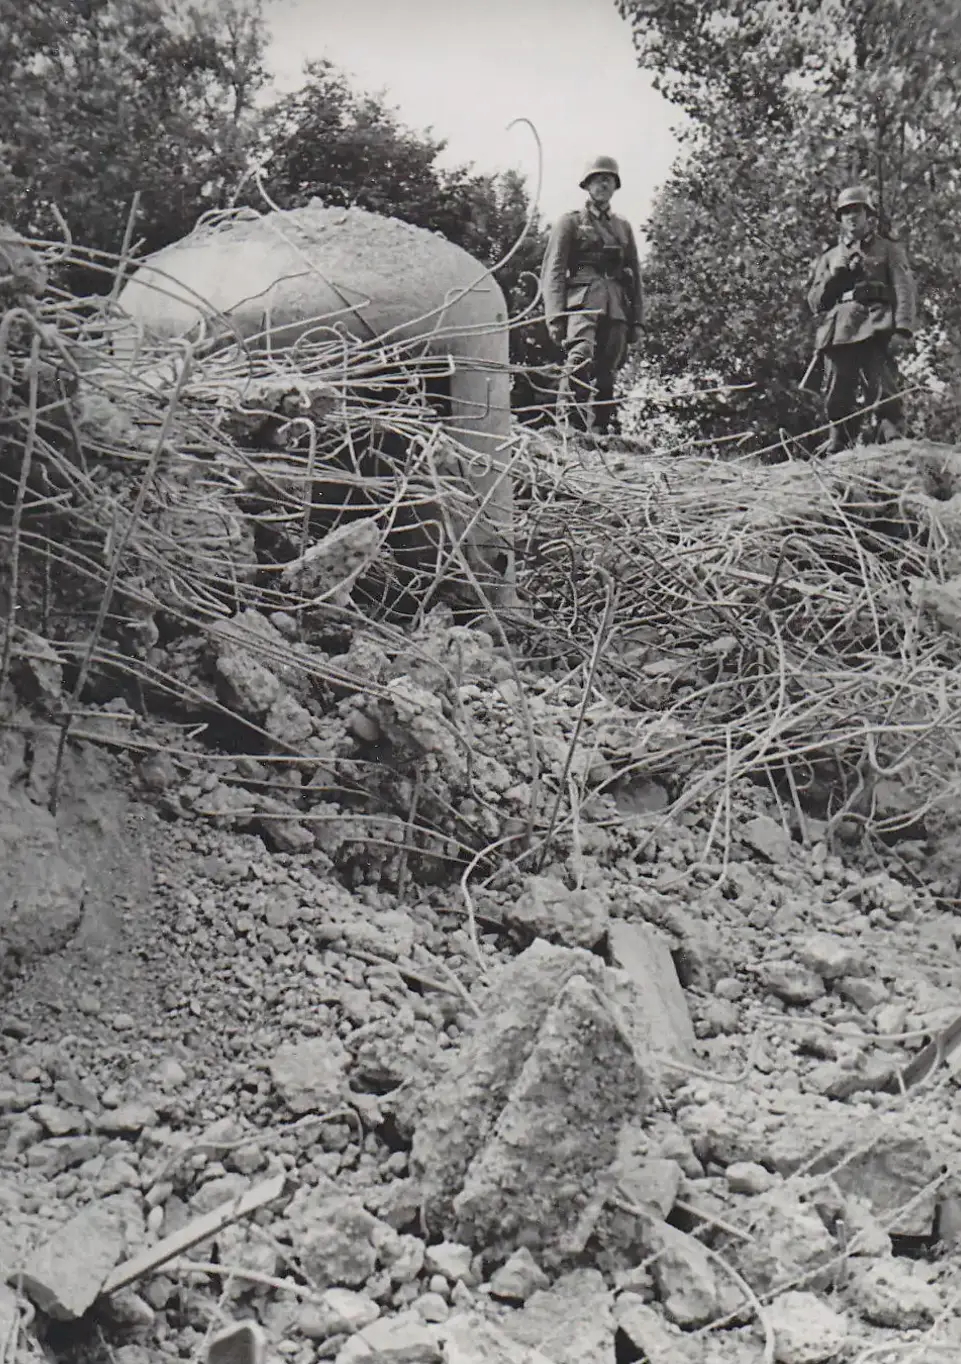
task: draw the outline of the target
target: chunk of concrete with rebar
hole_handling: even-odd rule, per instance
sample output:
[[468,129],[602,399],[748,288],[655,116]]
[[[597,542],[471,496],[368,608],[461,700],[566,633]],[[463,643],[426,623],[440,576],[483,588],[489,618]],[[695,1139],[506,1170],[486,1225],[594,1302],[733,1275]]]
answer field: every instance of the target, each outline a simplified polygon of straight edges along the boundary
[[606,1192],[622,1126],[644,1114],[654,1081],[643,1052],[646,1030],[611,1002],[618,975],[587,951],[551,946],[540,940],[498,974],[483,1004],[478,1026],[451,1062],[417,1128],[412,1149],[412,1169],[421,1186],[428,1225],[503,1259],[522,1244],[534,1249],[546,1265],[561,1263],[584,1247]]

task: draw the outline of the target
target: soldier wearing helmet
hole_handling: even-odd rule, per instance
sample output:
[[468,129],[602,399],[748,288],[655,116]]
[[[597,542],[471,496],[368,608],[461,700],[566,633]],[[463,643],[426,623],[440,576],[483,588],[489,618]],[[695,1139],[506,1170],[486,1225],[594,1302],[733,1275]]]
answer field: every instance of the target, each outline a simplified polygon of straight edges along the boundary
[[861,409],[872,408],[876,422],[875,439],[885,442],[899,435],[903,420],[902,383],[894,354],[913,337],[916,323],[916,289],[903,246],[878,234],[878,210],[872,192],[861,185],[842,190],[836,200],[835,213],[839,223],[839,242],[822,254],[813,267],[807,301],[817,320],[815,358],[801,386],[810,388],[812,371],[820,371],[830,432],[821,453],[833,453],[854,444],[862,423]]
[[643,323],[643,304],[638,253],[634,233],[628,221],[610,212],[610,200],[621,184],[618,165],[615,159],[601,155],[589,163],[579,184],[589,195],[583,207],[563,215],[553,227],[542,266],[541,279],[548,330],[555,343],[565,348],[565,366],[558,396],[558,414],[576,428],[606,434],[615,412],[614,393],[616,374],[625,361],[629,345],[635,340]]

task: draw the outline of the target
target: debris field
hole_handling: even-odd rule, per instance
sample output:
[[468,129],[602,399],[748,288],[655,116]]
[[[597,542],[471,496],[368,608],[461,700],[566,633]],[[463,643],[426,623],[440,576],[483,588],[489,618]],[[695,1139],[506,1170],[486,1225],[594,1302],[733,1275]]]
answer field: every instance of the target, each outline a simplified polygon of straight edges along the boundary
[[[430,567],[395,535],[400,503],[382,479],[359,511],[334,451],[360,429],[403,432],[408,446],[382,445],[410,500],[469,492],[426,468],[436,425],[405,373],[401,396],[331,405],[332,359],[316,358],[316,441],[275,440],[292,378],[264,370],[241,393],[222,356],[182,373],[176,404],[111,371],[95,343],[34,277],[20,277],[5,363],[0,448],[0,984],[0,1354],[4,1359],[136,1364],[199,1359],[231,1322],[256,1323],[271,1361],[388,1364],[793,1364],[955,1361],[961,1348],[961,1130],[956,1087],[961,981],[955,861],[958,623],[954,484],[961,453],[909,444],[859,452],[824,469],[650,460],[519,433],[515,451],[519,609],[499,612],[475,591],[467,558],[439,531]],[[303,520],[304,486],[326,478],[318,522]]]

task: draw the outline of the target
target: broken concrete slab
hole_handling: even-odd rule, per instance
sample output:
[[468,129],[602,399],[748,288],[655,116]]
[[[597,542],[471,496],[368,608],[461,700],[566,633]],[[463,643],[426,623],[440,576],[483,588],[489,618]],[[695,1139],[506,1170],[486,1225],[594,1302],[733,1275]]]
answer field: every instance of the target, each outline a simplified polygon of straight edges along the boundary
[[844,1199],[841,1215],[844,1221],[846,1250],[851,1257],[886,1257],[892,1253],[892,1240],[865,1200],[849,1194]]
[[89,1205],[60,1227],[50,1239],[29,1255],[17,1277],[24,1292],[37,1307],[51,1318],[64,1321],[79,1319],[95,1302],[111,1272],[124,1255],[127,1245],[123,1213],[116,1200],[108,1199]]
[[227,646],[218,655],[215,665],[224,702],[241,714],[256,721],[262,721],[281,695],[281,685],[277,677],[241,647]]
[[901,1260],[874,1260],[855,1276],[852,1287],[855,1304],[862,1317],[873,1324],[903,1331],[930,1325],[940,1313],[944,1305],[938,1289],[923,1277],[924,1266]]
[[505,923],[528,939],[540,938],[570,947],[592,948],[601,941],[607,928],[610,908],[608,898],[603,892],[590,888],[570,890],[559,877],[547,875],[531,875],[516,900],[505,908]]
[[353,1334],[370,1325],[381,1316],[380,1306],[365,1294],[342,1288],[331,1288],[322,1293],[319,1303],[309,1303],[303,1310],[299,1319],[299,1330],[310,1339],[322,1341],[336,1335]]
[[334,1194],[311,1205],[307,1230],[298,1248],[306,1272],[311,1283],[318,1288],[339,1287],[356,1288],[362,1286],[375,1270],[377,1255],[371,1236],[378,1223],[357,1198]]
[[631,1349],[650,1364],[694,1364],[699,1345],[668,1325],[658,1311],[636,1293],[624,1292],[617,1298],[614,1308],[614,1318],[617,1330],[629,1342]]
[[82,919],[86,877],[79,865],[65,852],[55,820],[45,808],[32,802],[23,790],[14,788],[8,783],[9,769],[0,769],[0,971],[8,964],[61,949],[70,939]]
[[804,1078],[803,1089],[832,1099],[843,1100],[860,1093],[878,1093],[890,1088],[895,1069],[894,1062],[889,1058],[869,1053],[861,1053],[851,1064],[835,1061],[826,1062],[818,1066]]
[[207,1347],[206,1364],[262,1364],[266,1357],[267,1337],[262,1327],[251,1321],[231,1323],[212,1337]]
[[889,1232],[896,1235],[926,1237],[932,1234],[941,1190],[929,1187],[938,1179],[947,1162],[947,1155],[931,1135],[899,1116],[889,1119],[879,1114],[830,1120],[824,1114],[818,1127],[804,1133],[798,1130],[780,1135],[773,1144],[771,1154],[777,1170],[787,1176],[803,1166],[812,1175],[829,1173],[842,1194],[862,1198]]
[[742,1302],[742,1296],[730,1282],[726,1282],[704,1246],[693,1237],[663,1222],[652,1221],[644,1232],[645,1249],[652,1258],[650,1267],[665,1314],[670,1321],[686,1330],[706,1325],[725,1316]]
[[341,606],[348,603],[354,580],[378,554],[384,533],[377,519],[370,517],[347,522],[331,530],[301,556],[285,564],[281,577],[285,588],[303,598],[316,602],[319,598]]
[[336,1364],[441,1364],[442,1354],[437,1328],[426,1325],[415,1312],[407,1312],[391,1317],[380,1318],[349,1339],[336,1357]]
[[769,861],[776,864],[784,864],[791,859],[794,848],[793,840],[782,824],[766,815],[760,815],[744,824],[739,831],[742,839]]
[[640,1206],[662,1218],[666,1218],[676,1202],[683,1176],[681,1166],[676,1160],[652,1157],[647,1152],[647,1142],[642,1133],[632,1124],[622,1130],[617,1158],[612,1173],[616,1188],[629,1203]]
[[796,955],[802,965],[813,971],[826,981],[832,981],[845,977],[859,977],[868,974],[869,968],[867,954],[856,941],[834,933],[818,932],[807,935],[797,946]]
[[460,1312],[449,1318],[440,1329],[445,1364],[553,1364],[552,1360],[535,1348],[517,1342],[492,1322],[474,1312]]
[[626,973],[635,988],[631,998],[631,1013],[645,1025],[651,1051],[690,1065],[696,1060],[694,1029],[672,955],[670,941],[664,933],[649,924],[612,920],[608,927],[608,941],[613,964]]
[[778,1187],[756,1198],[750,1207],[745,1226],[749,1240],[721,1237],[721,1243],[732,1264],[757,1293],[765,1293],[783,1283],[800,1280],[811,1286],[824,1287],[830,1284],[833,1271],[829,1267],[840,1250],[812,1203],[802,1202],[794,1188]]
[[725,1172],[725,1176],[729,1189],[734,1193],[755,1196],[766,1192],[778,1183],[778,1178],[759,1163],[748,1162],[735,1162],[728,1166]]
[[423,1189],[426,1215],[430,1225],[444,1225],[451,1220],[453,1200],[462,1187],[469,1164],[486,1143],[504,1107],[509,1092],[525,1064],[548,1012],[571,975],[579,974],[603,988],[607,978],[602,961],[586,951],[553,946],[539,940],[496,974],[482,1005],[482,1020],[450,1060],[448,1068],[434,1083],[428,1106],[415,1127],[411,1155],[411,1172]]
[[550,1290],[535,1293],[521,1309],[507,1317],[502,1324],[508,1335],[521,1344],[542,1351],[555,1364],[593,1364],[614,1358],[613,1293],[607,1289],[603,1275],[595,1269],[585,1268],[573,1271],[559,1278]]
[[494,1272],[490,1279],[489,1286],[492,1297],[511,1302],[524,1302],[536,1291],[549,1288],[549,1279],[526,1247],[521,1247],[510,1256],[507,1261]]
[[844,977],[834,983],[834,992],[866,1013],[881,1005],[889,999],[890,993],[882,981],[874,980],[858,976]]
[[348,1058],[345,1050],[336,1038],[319,1037],[281,1047],[269,1060],[269,1071],[273,1085],[292,1113],[298,1116],[326,1111],[338,1107],[347,1092],[346,1067]]
[[610,1185],[608,1173],[616,1156],[625,1115],[637,1113],[652,1091],[652,1077],[643,1074],[631,1044],[603,999],[588,980],[577,975],[568,981],[548,1016],[483,1150],[473,1159],[454,1203],[456,1237],[499,1257],[523,1243],[547,1264],[560,1262],[584,1248]]
[[790,1291],[777,1296],[767,1308],[766,1315],[769,1328],[773,1333],[775,1342],[774,1357],[776,1364],[824,1364],[840,1355],[847,1340],[848,1330],[845,1318],[810,1292]]
[[469,1246],[455,1242],[444,1242],[428,1247],[425,1255],[425,1266],[432,1273],[440,1273],[451,1283],[472,1281],[473,1251]]
[[63,685],[63,666],[59,655],[50,642],[41,636],[22,628],[15,627],[13,635],[13,645],[10,663],[10,677],[21,700],[28,705],[39,705],[49,714],[61,696]]
[[810,1004],[825,995],[826,988],[821,976],[811,969],[792,960],[785,959],[763,963],[759,972],[759,981],[764,988],[790,1006]]

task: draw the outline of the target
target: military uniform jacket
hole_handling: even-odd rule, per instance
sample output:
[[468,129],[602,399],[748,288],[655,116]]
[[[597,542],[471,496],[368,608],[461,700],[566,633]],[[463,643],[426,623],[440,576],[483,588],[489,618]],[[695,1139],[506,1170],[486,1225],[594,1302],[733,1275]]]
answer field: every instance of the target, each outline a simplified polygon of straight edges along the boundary
[[574,309],[595,310],[639,328],[643,322],[643,299],[638,251],[633,231],[628,221],[608,211],[603,213],[590,201],[582,208],[565,214],[554,224],[542,266],[541,281],[547,323],[555,321],[561,314]]
[[825,251],[814,265],[809,285],[808,302],[818,321],[815,344],[817,349],[852,344],[897,331],[912,334],[916,326],[916,289],[904,248],[901,244],[876,235],[862,243],[863,260],[860,271],[854,272],[846,265],[847,249],[839,243]]

